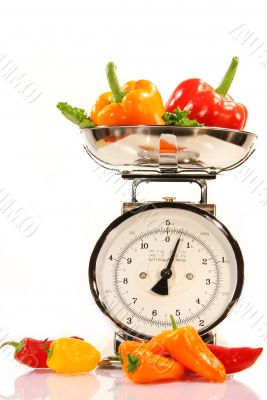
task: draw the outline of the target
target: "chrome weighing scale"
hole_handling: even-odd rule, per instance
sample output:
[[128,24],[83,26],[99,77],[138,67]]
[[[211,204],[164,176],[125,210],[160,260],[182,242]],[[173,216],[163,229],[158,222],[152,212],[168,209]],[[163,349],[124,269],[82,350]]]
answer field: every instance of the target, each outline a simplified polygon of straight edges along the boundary
[[[97,242],[92,253],[89,265],[89,282],[92,295],[99,309],[109,318],[115,329],[114,350],[116,354],[119,343],[124,339],[146,340],[158,333],[171,327],[169,315],[174,314],[178,326],[193,325],[206,342],[215,343],[216,338],[214,329],[229,313],[240,297],[244,279],[244,263],[240,247],[230,232],[215,216],[215,205],[207,202],[207,182],[223,172],[236,168],[247,160],[253,152],[256,135],[249,132],[207,127],[145,126],[98,127],[82,129],[81,133],[85,150],[93,160],[105,168],[114,170],[124,179],[132,181],[132,199],[122,205],[122,214],[107,227]],[[140,202],[137,198],[137,187],[142,183],[152,182],[195,183],[200,187],[200,201],[196,203],[175,201],[175,198],[168,197],[161,201],[150,201]],[[111,357],[102,361],[103,366],[117,366]]]

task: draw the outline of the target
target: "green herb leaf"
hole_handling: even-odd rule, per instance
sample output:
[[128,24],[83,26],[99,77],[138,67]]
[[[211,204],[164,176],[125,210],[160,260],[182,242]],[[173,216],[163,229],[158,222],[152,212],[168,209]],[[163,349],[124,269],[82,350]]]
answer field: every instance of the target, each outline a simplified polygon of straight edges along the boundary
[[127,366],[128,372],[133,372],[138,368],[139,364],[139,357],[136,355],[132,355],[128,354],[127,357],[128,362]]
[[95,125],[94,123],[86,113],[85,110],[80,108],[74,107],[65,102],[58,102],[57,107],[62,113],[65,117],[82,128],[94,127]]
[[175,126],[195,127],[196,126],[202,126],[204,125],[197,122],[199,121],[189,119],[188,116],[191,112],[186,110],[181,110],[178,106],[173,112],[174,113],[167,112],[163,114],[162,119],[165,121],[166,125]]

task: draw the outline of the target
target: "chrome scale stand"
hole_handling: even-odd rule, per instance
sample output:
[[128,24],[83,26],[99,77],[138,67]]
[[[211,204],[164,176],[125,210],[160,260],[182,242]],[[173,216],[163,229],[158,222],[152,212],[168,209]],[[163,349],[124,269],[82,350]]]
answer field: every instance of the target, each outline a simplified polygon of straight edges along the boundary
[[[209,180],[217,178],[215,173],[213,174],[205,174],[198,176],[187,175],[175,176],[172,174],[161,174],[157,175],[153,174],[136,175],[132,174],[122,174],[122,179],[132,180],[131,201],[123,203],[122,209],[122,213],[133,210],[138,207],[148,204],[160,202],[161,201],[153,201],[139,202],[137,199],[137,189],[140,184],[144,183],[165,182],[194,183],[198,185],[200,189],[200,201],[197,203],[193,203],[188,201],[176,202],[179,203],[184,203],[192,205],[208,212],[215,216],[216,210],[215,204],[209,204],[207,201],[207,179]],[[121,331],[115,332],[114,341],[114,353],[117,354],[120,343],[126,340],[141,340]],[[99,366],[102,368],[121,368],[121,364],[117,357],[110,356],[101,360]],[[213,330],[202,335],[202,339],[207,343],[212,344],[216,344],[216,334]],[[163,197],[164,202],[175,202],[176,198],[174,197]]]

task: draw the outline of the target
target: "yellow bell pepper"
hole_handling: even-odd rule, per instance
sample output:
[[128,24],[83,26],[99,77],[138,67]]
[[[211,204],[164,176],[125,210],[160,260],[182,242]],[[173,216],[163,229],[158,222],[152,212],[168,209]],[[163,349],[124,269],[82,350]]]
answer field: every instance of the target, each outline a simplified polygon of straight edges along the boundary
[[72,338],[61,338],[52,342],[48,351],[47,366],[52,369],[59,372],[73,373],[84,372],[88,372],[96,368],[100,359],[100,354],[98,350],[91,344],[81,340]]

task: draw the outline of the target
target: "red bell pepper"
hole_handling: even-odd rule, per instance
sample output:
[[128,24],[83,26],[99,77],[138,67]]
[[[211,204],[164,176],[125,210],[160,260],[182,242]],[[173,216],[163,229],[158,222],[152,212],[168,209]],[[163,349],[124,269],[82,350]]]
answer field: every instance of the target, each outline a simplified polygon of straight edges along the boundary
[[[49,348],[53,340],[46,340],[46,348],[43,347],[44,340],[38,340],[30,338],[25,338],[18,342],[12,341],[6,342],[1,345],[0,349],[8,345],[12,345],[15,349],[14,358],[19,362],[32,368],[48,368],[46,363],[47,361],[47,352],[44,350]],[[83,340],[84,339],[74,336],[72,338]]]
[[214,90],[212,86],[200,79],[189,79],[182,82],[178,85],[166,104],[165,108],[167,112],[172,112],[179,107],[180,109],[190,111],[188,118],[192,120],[196,120],[206,126],[213,126],[239,130],[244,129],[247,119],[247,110],[245,106],[240,103],[234,101],[232,97],[227,94],[235,75],[239,61],[238,57],[234,57],[226,73],[219,86]]

